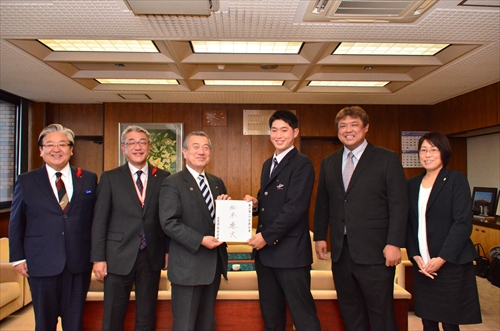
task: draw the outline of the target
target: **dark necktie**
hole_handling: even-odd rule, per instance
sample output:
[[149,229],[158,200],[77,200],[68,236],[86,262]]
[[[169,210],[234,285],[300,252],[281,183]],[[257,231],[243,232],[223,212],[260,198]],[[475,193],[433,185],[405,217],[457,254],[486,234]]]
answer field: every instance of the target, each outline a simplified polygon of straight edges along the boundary
[[349,152],[347,158],[343,173],[343,179],[345,191],[347,191],[348,186],[354,170],[354,166],[353,157],[354,156],[352,152]]
[[213,201],[208,188],[207,184],[205,183],[204,176],[200,174],[198,177],[199,181],[200,189],[203,197],[208,208],[209,209],[212,220],[216,219],[215,218],[215,213]]
[[[142,170],[138,170],[136,173],[137,175],[136,184],[140,195],[142,196],[143,190],[143,184],[141,178],[142,172],[143,174]],[[140,250],[143,250],[147,246],[146,242],[146,238],[144,233],[139,236],[141,237]]]
[[56,172],[56,182],[55,182],[58,193],[59,204],[64,213],[67,209],[69,205],[69,200],[63,180],[61,179],[62,173],[60,172]]
[[270,174],[270,178],[272,174],[277,167],[279,163],[278,162],[276,157],[274,157],[273,160],[273,164],[272,169]]

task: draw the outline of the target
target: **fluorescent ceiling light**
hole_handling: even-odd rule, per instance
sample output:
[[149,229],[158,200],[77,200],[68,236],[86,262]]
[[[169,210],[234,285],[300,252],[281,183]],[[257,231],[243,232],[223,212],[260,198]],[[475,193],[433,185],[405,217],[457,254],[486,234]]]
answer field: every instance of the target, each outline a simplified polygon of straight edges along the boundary
[[348,42],[342,42],[335,50],[332,54],[335,55],[400,55],[423,56],[433,56],[450,44],[430,44],[408,43],[370,43]]
[[383,87],[389,83],[389,81],[311,81],[307,86],[322,87],[326,86],[331,87]]
[[53,39],[39,39],[37,40],[54,51],[59,52],[129,52],[152,53],[157,53],[159,52],[154,43],[150,40],[75,40]]
[[97,81],[102,84],[127,84],[148,85],[179,85],[178,81],[174,79],[100,79],[96,78]]
[[250,42],[240,41],[236,42],[230,41],[191,41],[192,47],[195,53],[225,53],[232,54],[230,53],[245,54],[298,54],[303,43],[299,42]]
[[283,85],[283,80],[276,81],[274,80],[204,80],[204,84],[206,85],[219,86],[279,86]]

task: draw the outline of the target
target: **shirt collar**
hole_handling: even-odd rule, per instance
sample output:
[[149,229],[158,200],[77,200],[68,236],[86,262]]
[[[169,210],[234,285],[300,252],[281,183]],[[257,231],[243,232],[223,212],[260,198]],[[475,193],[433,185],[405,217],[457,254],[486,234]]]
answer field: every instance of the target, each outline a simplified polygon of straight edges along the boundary
[[362,155],[368,144],[367,140],[365,138],[361,145],[356,148],[353,150],[352,151],[345,147],[344,146],[344,151],[343,156],[344,160],[347,159],[347,156],[349,152],[352,152],[357,161],[358,160],[359,160]]
[[273,158],[276,158],[278,163],[280,163],[283,159],[289,152],[295,148],[293,144],[292,146],[287,149],[278,155],[276,155],[276,152],[274,153]]
[[[186,168],[191,174],[195,179],[197,181],[198,181],[198,177],[200,174],[201,173],[199,173],[188,165],[186,163]],[[205,176],[205,174],[204,169],[201,174],[202,175]]]
[[57,172],[59,172],[61,173],[63,178],[70,178],[71,174],[69,162],[62,170],[58,171],[46,164],[46,168],[49,178],[53,178]]
[[144,176],[145,174],[147,180],[148,175],[148,163],[142,168],[141,169],[137,168],[134,166],[129,162],[128,165],[132,175],[135,175],[138,170],[142,170]]

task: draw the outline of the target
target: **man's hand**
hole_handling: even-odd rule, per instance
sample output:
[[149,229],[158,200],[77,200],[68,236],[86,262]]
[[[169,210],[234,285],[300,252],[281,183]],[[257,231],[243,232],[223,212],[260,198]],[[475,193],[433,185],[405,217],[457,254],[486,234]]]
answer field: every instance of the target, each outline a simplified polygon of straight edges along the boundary
[[327,242],[325,241],[317,241],[316,240],[315,245],[316,252],[318,259],[323,260],[327,260]]
[[249,195],[245,195],[243,200],[252,202],[252,209],[257,209],[258,205],[258,200],[254,197]]
[[201,245],[209,249],[213,249],[221,245],[223,242],[219,240],[212,236],[204,236],[202,240]]
[[107,263],[104,261],[100,262],[95,262],[93,266],[93,271],[97,279],[103,281],[104,279],[107,275]]
[[216,200],[231,200],[231,197],[226,194],[222,194],[218,196],[217,196]]
[[14,267],[19,274],[25,277],[29,278],[28,270],[26,262],[22,262],[18,264],[14,266]]
[[258,233],[248,240],[248,244],[252,247],[257,250],[259,250],[266,246],[267,244],[263,237],[261,233]]
[[166,253],[165,255],[165,259],[164,268],[163,266],[162,270],[167,270],[168,268],[168,253]]
[[383,251],[384,256],[386,259],[386,266],[388,267],[392,267],[397,265],[402,262],[401,261],[401,251],[399,247],[391,245],[386,245]]

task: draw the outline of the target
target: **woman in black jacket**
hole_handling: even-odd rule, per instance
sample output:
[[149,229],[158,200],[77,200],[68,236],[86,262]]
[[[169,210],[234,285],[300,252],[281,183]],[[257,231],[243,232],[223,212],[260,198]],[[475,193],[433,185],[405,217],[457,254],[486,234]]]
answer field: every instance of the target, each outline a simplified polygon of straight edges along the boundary
[[481,323],[481,315],[473,263],[477,255],[470,237],[472,229],[472,204],[470,188],[466,176],[462,173],[446,169],[451,155],[450,143],[444,134],[437,132],[428,132],[421,137],[418,145],[420,162],[425,169],[424,173],[409,179],[408,184],[410,205],[407,232],[407,253],[413,260],[415,315],[421,317],[425,331],[439,330],[437,323],[441,322],[444,330],[459,330],[459,324],[472,324]]

